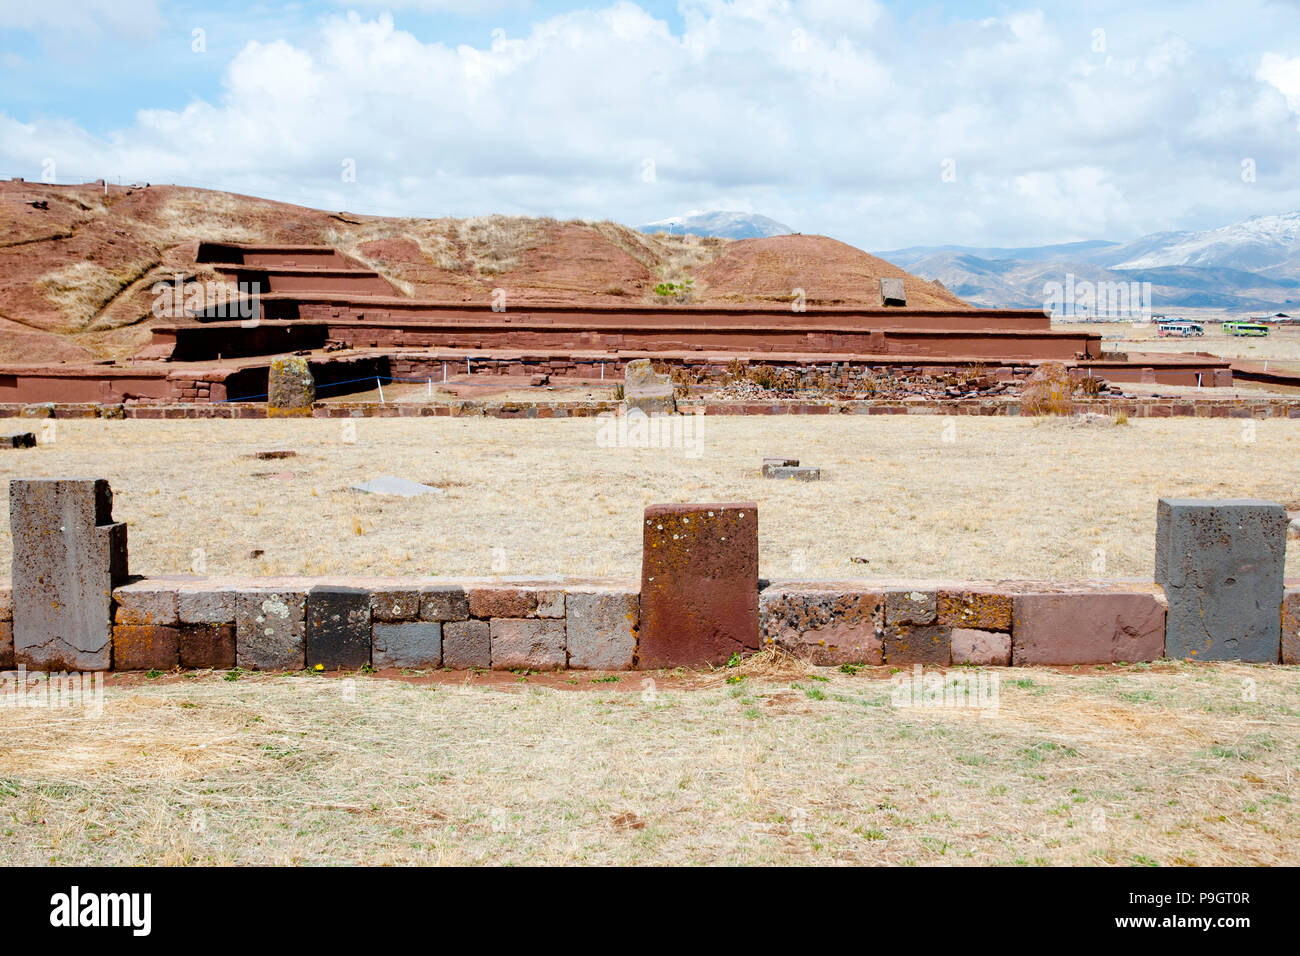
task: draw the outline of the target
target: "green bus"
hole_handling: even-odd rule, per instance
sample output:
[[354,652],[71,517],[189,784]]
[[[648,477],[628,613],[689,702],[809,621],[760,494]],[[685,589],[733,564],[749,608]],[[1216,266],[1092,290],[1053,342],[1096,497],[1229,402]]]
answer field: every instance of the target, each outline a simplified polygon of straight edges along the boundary
[[1266,337],[1270,335],[1270,327],[1259,323],[1235,321],[1227,321],[1222,324],[1222,329],[1225,334],[1236,336],[1255,336]]

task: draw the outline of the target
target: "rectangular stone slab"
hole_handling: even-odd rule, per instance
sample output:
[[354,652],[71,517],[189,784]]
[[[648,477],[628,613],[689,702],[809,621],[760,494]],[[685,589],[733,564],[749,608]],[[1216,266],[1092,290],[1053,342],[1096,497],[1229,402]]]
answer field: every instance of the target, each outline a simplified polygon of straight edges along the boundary
[[230,669],[236,666],[236,638],[234,625],[208,624],[181,624],[179,628],[179,645],[180,663],[183,668],[195,668]]
[[456,585],[434,585],[422,589],[419,612],[419,618],[424,621],[447,622],[466,620],[470,616],[468,597],[463,587]]
[[1162,657],[1165,632],[1165,601],[1155,593],[1086,592],[1082,593],[1025,593],[1013,597],[1012,665],[1053,665],[1153,661]]
[[1285,594],[1282,615],[1281,663],[1292,665],[1300,664],[1300,590],[1288,590]]
[[1177,659],[1277,662],[1281,650],[1280,608],[1282,603],[1287,514],[1282,504],[1248,499],[1160,499],[1157,510],[1156,581],[1163,587],[1169,606],[1165,647],[1166,656]]
[[438,622],[404,621],[390,622],[374,621],[373,628],[372,660],[375,668],[435,668],[441,666],[442,625]]
[[304,666],[305,592],[264,588],[241,591],[236,596],[236,641],[238,666],[247,669],[272,670],[301,670]]
[[12,669],[15,665],[13,640],[12,621],[0,621],[0,670]]
[[177,591],[175,586],[155,581],[143,580],[120,587],[114,590],[115,610],[115,623],[121,625],[157,625],[172,626],[179,623],[177,608]]
[[602,670],[625,670],[631,668],[635,657],[639,611],[639,598],[635,591],[609,591],[596,592],[572,592],[567,595],[567,642],[569,667]]
[[643,669],[725,664],[733,654],[746,654],[758,648],[758,519],[756,503],[741,503],[652,505],[646,508],[643,523],[643,553],[638,666]]
[[549,670],[564,669],[567,665],[566,642],[566,623],[562,620],[493,618],[490,622],[491,666],[497,670]]
[[116,625],[113,631],[113,660],[115,670],[152,670],[167,671],[176,668],[179,663],[179,635],[176,626],[154,625]]
[[884,593],[876,591],[859,591],[770,587],[760,593],[759,606],[760,631],[763,647],[777,647],[817,666],[834,666],[846,663],[876,665],[883,664]]
[[112,492],[106,479],[17,479],[10,482],[10,518],[13,546],[12,582],[15,661],[44,670],[105,670],[111,666],[112,632],[112,590],[127,578],[127,537],[125,524],[112,522]]
[[480,620],[449,621],[443,624],[442,667],[454,670],[477,668],[487,668],[491,666],[491,651],[489,622]]
[[888,665],[917,664],[929,664],[948,665],[951,660],[951,628],[937,624],[887,624],[884,630],[884,660]]
[[367,589],[336,586],[315,586],[308,592],[306,601],[305,657],[307,667],[314,670],[319,664],[325,671],[358,669],[371,661],[371,596]]

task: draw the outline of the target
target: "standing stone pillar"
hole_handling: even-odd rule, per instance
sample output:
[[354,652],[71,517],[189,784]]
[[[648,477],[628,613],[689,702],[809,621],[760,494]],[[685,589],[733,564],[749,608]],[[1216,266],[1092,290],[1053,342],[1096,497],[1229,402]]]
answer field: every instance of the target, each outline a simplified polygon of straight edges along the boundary
[[726,663],[733,654],[757,650],[759,636],[757,506],[753,503],[653,505],[645,509],[644,519],[638,667],[644,669]]
[[268,390],[267,411],[268,417],[310,417],[315,398],[315,384],[307,360],[301,356],[283,356],[271,361],[268,372]]
[[1165,656],[1175,659],[1275,662],[1279,661],[1287,514],[1282,504],[1244,499],[1214,499],[1208,500],[1160,498],[1158,506],[1155,578],[1165,591],[1168,605]]
[[128,578],[127,525],[112,520],[112,491],[105,479],[15,479],[10,482],[10,517],[13,545],[12,578],[14,649],[16,662],[44,670],[105,670],[111,667],[112,590]]

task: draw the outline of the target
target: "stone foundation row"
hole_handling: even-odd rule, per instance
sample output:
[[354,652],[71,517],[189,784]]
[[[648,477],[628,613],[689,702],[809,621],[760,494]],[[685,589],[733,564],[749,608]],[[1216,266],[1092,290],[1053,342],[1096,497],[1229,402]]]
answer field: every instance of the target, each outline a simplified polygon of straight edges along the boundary
[[274,583],[210,579],[179,583],[155,580],[138,581],[116,589],[110,665],[119,670],[240,667],[253,670],[392,668],[596,669],[623,670],[635,666],[638,596],[636,590],[603,585],[509,586],[428,580],[357,581],[288,579]]
[[[97,658],[79,661],[80,669],[131,671],[242,667],[249,670],[464,669],[533,670],[587,669],[613,671],[641,668],[639,594],[633,585],[552,582],[530,585],[421,579],[286,579],[196,579],[143,579],[115,589],[111,639]],[[779,582],[758,593],[758,632],[737,653],[775,647],[816,665],[1070,665],[1147,662],[1178,656],[1166,646],[1168,603],[1159,589],[1121,584],[949,583]],[[1276,655],[1256,648],[1246,659],[1300,665],[1300,587],[1285,591]],[[49,661],[14,652],[11,592],[0,588],[0,669],[51,666]],[[1183,651],[1186,660],[1215,659],[1217,655]]]
[[722,665],[763,648],[778,647],[821,665],[1097,664],[1175,659],[1300,663],[1300,588],[1285,589],[1284,571],[1287,513],[1282,505],[1265,501],[1159,499],[1154,582],[1135,585],[953,584],[910,582],[827,584],[761,582],[758,576],[758,506],[752,502],[650,505],[642,520],[642,569],[639,587],[612,582],[330,578],[130,579],[126,527],[112,518],[112,491],[104,479],[14,479],[10,485],[10,518],[13,542],[12,589],[0,598],[0,665],[49,670],[167,670],[179,667],[345,670],[362,668],[649,669]]
[[[724,402],[682,399],[676,404],[682,413],[701,412],[708,415],[946,415],[1012,417],[1021,415],[1019,402],[1007,399],[909,399],[902,401],[764,401]],[[441,404],[357,402],[315,403],[310,414],[316,418],[410,417],[480,417],[537,419],[591,417],[623,408],[621,401],[560,402],[498,402],[469,400]],[[1126,415],[1132,418],[1169,418],[1300,419],[1300,399],[1206,398],[1172,400],[1153,398],[1149,399],[1106,399],[1073,403],[1070,414]],[[0,418],[211,419],[260,419],[268,417],[265,403],[222,403],[218,404],[151,402],[138,404],[108,405],[84,403],[0,404]]]

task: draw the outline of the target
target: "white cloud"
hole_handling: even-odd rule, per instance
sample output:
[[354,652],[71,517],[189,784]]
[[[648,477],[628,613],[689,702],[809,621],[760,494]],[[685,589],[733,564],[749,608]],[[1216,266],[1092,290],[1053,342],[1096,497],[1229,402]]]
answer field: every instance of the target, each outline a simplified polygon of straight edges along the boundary
[[1257,76],[1274,87],[1285,96],[1291,109],[1300,113],[1300,57],[1289,58],[1280,54],[1271,52],[1263,54]]
[[29,0],[0,0],[0,28],[8,29],[64,31],[82,34],[93,34],[104,31],[125,35],[131,33],[153,33],[161,22],[157,0],[61,0],[57,2],[33,2]]
[[[1300,139],[1280,96],[1300,97],[1300,60],[1265,54],[1255,76],[1165,27],[1144,39],[1111,22],[1104,56],[1090,50],[1092,25],[1029,9],[978,22],[928,17],[900,22],[875,3],[685,0],[682,32],[625,0],[602,9],[573,11],[538,21],[527,35],[457,47],[413,36],[389,15],[332,15],[294,43],[267,36],[248,42],[226,68],[221,97],[177,110],[142,108],[131,125],[98,138],[74,124],[40,119],[24,125],[0,112],[0,157],[20,175],[55,155],[62,170],[118,172],[138,180],[209,183],[337,208],[398,214],[465,214],[500,211],[652,221],[692,208],[754,209],[806,232],[823,231],[870,248],[945,241],[993,244],[1127,235],[1183,225],[1190,215],[1215,223],[1300,205]],[[1259,158],[1259,181],[1243,193],[1238,171],[1242,156]],[[357,182],[341,182],[340,162],[356,159]],[[955,181],[944,181],[945,159],[954,162]]]

